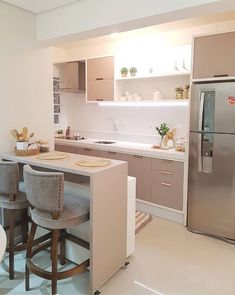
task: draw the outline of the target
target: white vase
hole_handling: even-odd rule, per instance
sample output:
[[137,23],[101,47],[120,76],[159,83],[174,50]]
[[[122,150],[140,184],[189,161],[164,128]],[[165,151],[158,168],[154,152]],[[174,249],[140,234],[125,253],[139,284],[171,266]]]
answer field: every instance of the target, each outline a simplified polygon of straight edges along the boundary
[[28,148],[28,142],[16,142],[16,149],[19,150],[27,150]]

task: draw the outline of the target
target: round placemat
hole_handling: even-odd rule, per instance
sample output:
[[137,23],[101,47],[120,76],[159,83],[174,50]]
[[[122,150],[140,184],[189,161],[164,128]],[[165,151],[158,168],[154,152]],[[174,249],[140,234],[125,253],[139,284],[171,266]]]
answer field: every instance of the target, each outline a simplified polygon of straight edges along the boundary
[[74,163],[78,166],[89,167],[98,167],[105,166],[111,164],[111,161],[110,160],[102,159],[89,159],[85,160],[79,160]]
[[38,159],[43,160],[52,160],[65,159],[69,157],[70,156],[66,153],[58,152],[51,152],[47,153],[41,154],[35,157]]

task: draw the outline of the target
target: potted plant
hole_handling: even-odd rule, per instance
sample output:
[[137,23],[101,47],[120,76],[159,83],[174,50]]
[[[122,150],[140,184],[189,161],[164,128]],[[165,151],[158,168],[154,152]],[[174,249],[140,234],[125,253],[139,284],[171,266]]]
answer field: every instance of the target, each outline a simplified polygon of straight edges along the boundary
[[126,67],[122,67],[120,71],[120,72],[122,76],[123,77],[127,77],[128,72],[128,68]]
[[185,86],[184,93],[184,97],[185,99],[189,99],[189,95],[190,85],[188,84],[186,85]]
[[159,127],[156,127],[156,129],[158,133],[161,137],[161,139],[162,141],[164,137],[169,130],[169,126],[168,128],[167,123],[163,122]]
[[59,137],[63,137],[63,129],[60,129],[56,131],[56,132],[58,136]]
[[14,129],[10,131],[12,135],[16,140],[16,149],[19,150],[27,150],[29,145],[29,141],[34,135],[34,133],[29,134],[28,132],[28,128],[26,127],[24,127],[21,132],[19,132],[15,129]]
[[135,77],[137,73],[137,68],[135,67],[131,67],[130,69],[130,73],[132,77]]
[[183,99],[183,95],[184,89],[181,87],[177,87],[176,89],[175,87],[176,95],[176,99]]

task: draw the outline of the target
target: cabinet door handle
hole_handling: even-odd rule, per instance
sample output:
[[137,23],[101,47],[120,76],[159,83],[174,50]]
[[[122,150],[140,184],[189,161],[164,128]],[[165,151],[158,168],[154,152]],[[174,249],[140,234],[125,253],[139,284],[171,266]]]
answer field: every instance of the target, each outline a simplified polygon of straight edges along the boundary
[[96,99],[96,101],[103,101],[103,99]]
[[103,80],[105,79],[100,77],[95,79],[98,80],[96,81]]
[[165,159],[161,160],[162,162],[169,163],[173,163],[173,161],[172,160],[168,160]]
[[117,152],[109,151],[107,152],[110,154],[117,154]]
[[91,151],[93,149],[88,148],[84,148],[85,151]]
[[136,158],[143,158],[143,156],[137,155],[132,155]]
[[162,174],[169,175],[173,175],[173,173],[171,172],[165,171],[161,171]]
[[216,75],[212,76],[214,77],[228,77],[230,75],[226,74],[218,74]]
[[162,182],[161,185],[169,187],[173,187],[173,185],[168,183]]

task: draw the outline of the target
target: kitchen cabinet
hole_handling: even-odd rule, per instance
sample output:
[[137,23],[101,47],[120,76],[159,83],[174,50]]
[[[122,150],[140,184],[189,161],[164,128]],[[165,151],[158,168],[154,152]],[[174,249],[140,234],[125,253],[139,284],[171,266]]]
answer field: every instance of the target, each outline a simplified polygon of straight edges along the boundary
[[79,154],[93,156],[124,161],[128,162],[128,175],[131,176],[136,177],[136,191],[137,199],[178,210],[183,211],[183,187],[184,165],[182,162],[153,158],[137,155],[133,155],[111,151],[97,150],[77,147],[73,147],[65,145],[56,145],[55,149],[59,151],[76,153]]
[[175,161],[158,159],[152,159],[152,170],[151,177],[152,181],[151,185],[152,189],[152,202],[163,206],[168,207],[179,210],[183,210],[183,175],[184,167],[183,163]]
[[114,59],[113,55],[108,57],[94,58],[87,60],[87,101],[110,101],[114,100]]
[[125,161],[129,162],[128,163],[128,175],[136,178],[136,191],[137,199],[140,199],[146,201],[151,202],[151,158],[145,157],[138,155],[132,155],[121,153],[114,152],[110,151],[102,151],[101,156],[101,157],[118,160]]
[[62,90],[65,92],[85,92],[85,62],[81,61],[77,61],[73,62],[69,62],[64,65],[64,70],[63,85]]
[[194,45],[193,68],[193,79],[211,78],[215,77],[226,76],[235,76],[235,53],[234,49],[235,45],[235,32],[229,32],[231,33],[226,33],[204,36],[194,38]]
[[127,162],[128,160],[128,175],[136,177],[136,190],[137,198],[146,201],[151,202],[151,158],[137,155],[128,155]]

